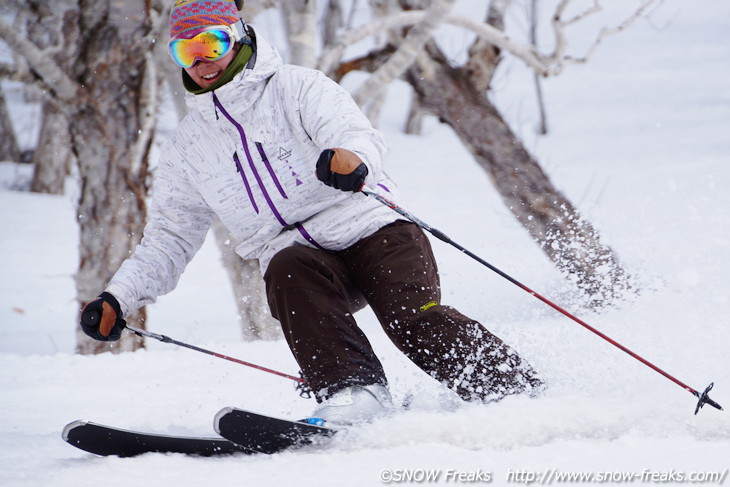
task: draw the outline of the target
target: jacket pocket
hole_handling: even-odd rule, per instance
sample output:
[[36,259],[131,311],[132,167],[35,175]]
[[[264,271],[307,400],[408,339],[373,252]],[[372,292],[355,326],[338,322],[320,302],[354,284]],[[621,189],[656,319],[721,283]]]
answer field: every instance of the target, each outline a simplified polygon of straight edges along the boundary
[[288,197],[281,184],[276,174],[267,157],[261,142],[255,142],[256,147],[261,158],[270,176],[278,191],[283,198],[288,199]]
[[237,171],[240,175],[245,187],[248,196],[254,210],[258,215],[259,210],[252,193],[251,188],[248,181],[242,166],[237,152],[234,152],[233,159],[237,169]]

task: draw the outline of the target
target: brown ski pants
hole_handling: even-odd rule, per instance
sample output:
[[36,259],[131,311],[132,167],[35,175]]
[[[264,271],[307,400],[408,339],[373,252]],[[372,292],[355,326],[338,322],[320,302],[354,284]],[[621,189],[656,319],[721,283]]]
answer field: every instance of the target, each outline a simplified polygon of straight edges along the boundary
[[343,251],[331,252],[300,246],[286,248],[274,256],[265,274],[267,296],[272,315],[280,322],[289,346],[302,371],[304,377],[319,401],[350,385],[387,384],[383,369],[368,340],[352,315],[369,303],[391,342],[421,369],[456,392],[465,400],[496,400],[506,395],[532,391],[542,384],[530,365],[499,338],[455,309],[441,304],[439,276],[429,241],[421,229],[410,222],[396,221]]

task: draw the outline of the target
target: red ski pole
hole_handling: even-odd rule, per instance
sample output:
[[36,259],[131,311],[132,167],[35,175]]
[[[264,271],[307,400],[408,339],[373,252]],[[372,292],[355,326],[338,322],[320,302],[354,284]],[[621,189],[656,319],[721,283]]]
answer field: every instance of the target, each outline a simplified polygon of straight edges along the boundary
[[144,337],[151,338],[165,343],[169,343],[183,347],[246,366],[262,371],[282,377],[293,380],[301,384],[307,382],[302,378],[287,374],[268,368],[248,362],[232,357],[196,346],[175,340],[165,335],[158,334],[126,325],[126,327],[129,331],[139,336]]
[[360,192],[375,199],[441,240],[451,245],[533,296],[608,342],[691,393],[699,399],[695,411],[695,415],[706,403],[720,410],[724,410],[719,404],[709,398],[708,394],[715,384],[712,382],[702,393],[672,376],[663,370],[593,327],[584,321],[499,269],[457,243],[442,232],[432,227],[389,200],[365,187]]

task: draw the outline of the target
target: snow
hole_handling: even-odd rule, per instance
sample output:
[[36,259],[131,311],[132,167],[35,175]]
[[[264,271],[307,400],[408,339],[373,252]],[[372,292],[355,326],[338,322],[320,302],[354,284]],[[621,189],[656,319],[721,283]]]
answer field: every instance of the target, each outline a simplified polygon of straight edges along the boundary
[[[30,194],[16,189],[29,179],[26,167],[0,162],[0,460],[0,486],[246,485],[267,486],[381,485],[389,478],[396,483],[417,483],[401,475],[437,470],[440,484],[483,483],[477,472],[489,472],[492,485],[526,482],[549,472],[636,473],[635,483],[651,483],[649,474],[720,472],[727,480],[730,454],[730,416],[707,406],[695,417],[693,396],[447,245],[434,241],[443,279],[445,301],[477,319],[527,357],[551,384],[547,394],[539,399],[514,397],[489,406],[461,404],[415,368],[388,342],[370,311],[357,315],[383,361],[397,401],[415,393],[415,409],[336,436],[330,444],[275,455],[205,459],[170,455],[150,455],[129,459],[95,457],[65,444],[59,436],[64,424],[80,419],[164,433],[211,434],[214,413],[230,405],[285,417],[300,417],[313,410],[313,401],[298,398],[290,381],[171,345],[150,341],[146,350],[119,355],[79,356],[74,354],[75,301],[74,276],[78,263],[74,197]],[[600,314],[578,312],[589,323],[697,390],[715,380],[714,400],[730,405],[730,281],[730,64],[729,5],[724,2],[667,0],[646,20],[604,41],[588,65],[569,67],[561,76],[543,81],[551,134],[537,137],[532,78],[519,61],[507,59],[498,76],[494,98],[556,184],[587,215],[642,284],[638,296]],[[390,143],[389,171],[399,182],[413,213],[506,272],[558,303],[574,304],[568,287],[504,206],[488,180],[447,128],[430,119],[421,138],[400,134],[407,89],[396,82],[380,124]],[[214,243],[208,241],[182,278],[178,289],[149,308],[149,330],[291,374],[298,370],[284,342],[241,343],[230,291]],[[37,108],[24,106],[16,84],[4,84],[17,131],[33,131]],[[472,473],[461,481],[447,476],[449,472]],[[607,4],[609,13],[627,1]]]

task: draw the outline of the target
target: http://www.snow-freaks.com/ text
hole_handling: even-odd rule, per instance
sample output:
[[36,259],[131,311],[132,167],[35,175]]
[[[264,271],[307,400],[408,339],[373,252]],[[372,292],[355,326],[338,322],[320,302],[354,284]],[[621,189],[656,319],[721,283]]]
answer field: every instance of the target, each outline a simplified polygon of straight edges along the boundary
[[646,469],[639,472],[619,471],[599,471],[595,472],[579,471],[563,471],[551,468],[541,471],[535,471],[519,469],[509,469],[504,475],[496,475],[493,471],[479,469],[471,470],[408,468],[394,468],[380,470],[380,481],[385,484],[498,484],[509,483],[531,485],[545,485],[574,483],[579,484],[593,483],[604,484],[700,484],[723,485],[728,476],[730,469],[719,471],[679,471],[672,469],[663,471]]

